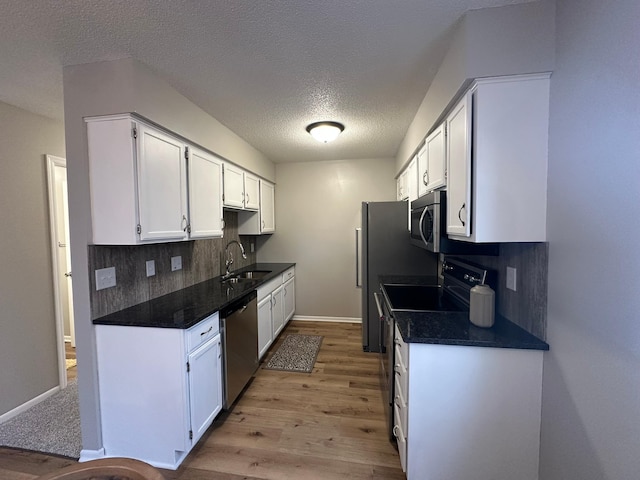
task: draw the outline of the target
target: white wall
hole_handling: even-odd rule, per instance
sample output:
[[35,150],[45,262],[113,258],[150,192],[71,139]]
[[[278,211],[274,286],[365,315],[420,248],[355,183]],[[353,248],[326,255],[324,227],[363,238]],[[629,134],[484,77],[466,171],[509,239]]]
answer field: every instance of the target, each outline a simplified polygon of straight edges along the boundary
[[541,0],[536,2],[470,11],[460,21],[453,36],[453,40],[445,57],[396,154],[396,173],[410,160],[411,155],[462,87],[470,79],[479,77],[549,71],[553,70],[554,58],[554,20],[555,2],[551,0]]
[[65,157],[63,124],[0,102],[0,235],[0,263],[2,270],[0,277],[0,375],[0,416],[58,385],[57,348],[48,207],[46,166],[45,153]]
[[592,480],[640,478],[640,250],[640,109],[640,4],[635,0],[604,2],[597,0],[562,0],[557,3],[557,67],[552,77],[551,96],[548,233],[550,242],[548,329],[549,352],[545,355],[540,480]]
[[258,243],[258,261],[285,261],[296,262],[296,315],[361,318],[361,289],[355,287],[355,228],[360,226],[361,202],[366,201],[382,201],[395,200],[394,159],[365,159],[327,162],[311,162],[276,164],[276,233]]

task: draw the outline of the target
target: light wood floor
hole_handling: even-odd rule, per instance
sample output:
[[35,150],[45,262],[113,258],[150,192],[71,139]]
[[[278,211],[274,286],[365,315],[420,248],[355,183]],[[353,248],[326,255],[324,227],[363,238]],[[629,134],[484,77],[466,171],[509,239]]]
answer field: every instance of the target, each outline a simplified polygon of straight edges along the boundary
[[[298,479],[305,480],[362,479],[391,480],[404,479],[397,453],[387,438],[378,374],[378,355],[362,353],[360,325],[316,322],[291,322],[267,355],[251,384],[231,411],[219,417],[177,471],[162,471],[168,480],[219,480]],[[316,334],[325,336],[313,373],[307,374],[275,371],[262,368],[287,333]],[[0,478],[27,480],[69,464],[69,460],[38,454],[12,451],[0,448]]]
[[[76,351],[75,347],[72,347],[70,342],[65,342],[65,359],[76,359]],[[77,378],[77,366],[73,366],[75,367],[67,368],[67,381],[71,381]]]

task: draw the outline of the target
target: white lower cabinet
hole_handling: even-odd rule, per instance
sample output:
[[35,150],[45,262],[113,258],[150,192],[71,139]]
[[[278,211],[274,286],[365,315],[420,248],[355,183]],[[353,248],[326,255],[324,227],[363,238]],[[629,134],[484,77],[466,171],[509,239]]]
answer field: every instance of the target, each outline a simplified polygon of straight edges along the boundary
[[274,290],[271,295],[272,303],[272,316],[273,338],[274,340],[277,337],[284,327],[285,324],[284,309],[285,306],[283,301],[284,295],[284,288],[285,287],[281,286]]
[[96,335],[101,421],[105,457],[127,457],[141,460],[161,468],[176,469],[222,408],[222,379],[219,324],[219,317],[216,313],[187,330],[166,328],[96,325]]
[[486,480],[533,480],[538,478],[543,351],[414,343],[405,344],[396,328],[396,341],[394,421],[394,434],[397,439],[402,466],[409,480],[458,480],[463,479]]
[[270,294],[258,302],[258,358],[260,359],[266,352],[270,346],[273,339],[272,316],[272,307],[271,296]]
[[295,267],[292,267],[279,276],[269,281],[257,289],[258,309],[258,359],[262,358],[287,323],[293,316],[295,309]]
[[285,324],[289,322],[293,316],[295,312],[295,277],[291,277],[284,285],[283,290],[284,316],[284,320]]

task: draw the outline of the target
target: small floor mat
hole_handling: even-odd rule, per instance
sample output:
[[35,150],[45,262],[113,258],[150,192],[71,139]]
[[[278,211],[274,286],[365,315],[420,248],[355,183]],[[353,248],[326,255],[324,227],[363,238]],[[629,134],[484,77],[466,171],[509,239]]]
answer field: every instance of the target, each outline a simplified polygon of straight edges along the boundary
[[285,337],[283,342],[269,360],[264,368],[269,369],[295,372],[308,373],[312,371],[316,361],[323,337],[319,335],[304,335],[290,334]]

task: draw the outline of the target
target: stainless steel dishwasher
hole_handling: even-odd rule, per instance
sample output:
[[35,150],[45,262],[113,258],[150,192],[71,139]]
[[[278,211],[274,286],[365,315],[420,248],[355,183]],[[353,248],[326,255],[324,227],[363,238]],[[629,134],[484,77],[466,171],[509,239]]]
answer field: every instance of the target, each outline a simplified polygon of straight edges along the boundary
[[223,335],[224,365],[224,408],[228,410],[258,368],[258,336],[256,291],[254,290],[231,304],[220,312]]

